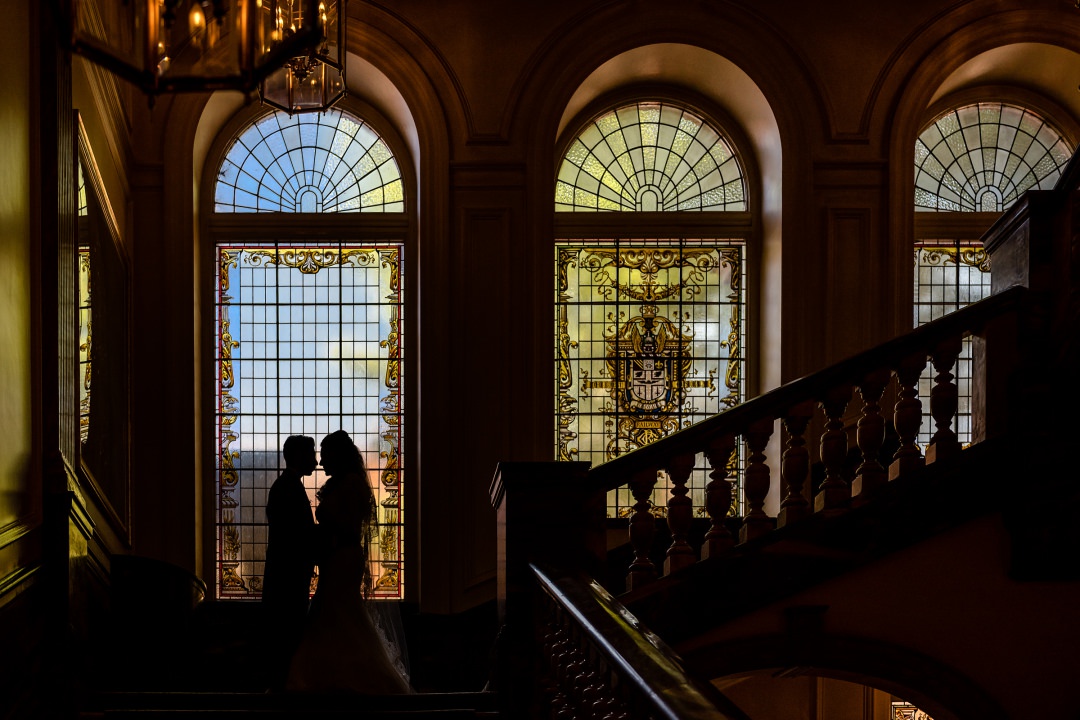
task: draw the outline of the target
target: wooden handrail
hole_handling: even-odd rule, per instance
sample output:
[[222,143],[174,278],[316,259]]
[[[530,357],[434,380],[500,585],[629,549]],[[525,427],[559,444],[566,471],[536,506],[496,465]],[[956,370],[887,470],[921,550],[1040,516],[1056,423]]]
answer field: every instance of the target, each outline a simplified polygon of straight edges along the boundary
[[[711,685],[697,680],[687,673],[680,658],[661,639],[646,628],[595,580],[554,574],[529,564],[539,585],[564,616],[570,620],[579,641],[583,640],[602,658],[605,665],[618,679],[618,687],[625,688],[621,702],[635,704],[635,715],[671,720],[748,720],[747,716]],[[581,678],[590,671],[580,659],[581,667],[574,668]],[[566,678],[566,684],[581,683],[576,677]]]
[[656,442],[596,466],[589,473],[589,478],[609,490],[624,485],[634,475],[650,468],[662,469],[669,459],[683,454],[700,452],[709,439],[727,434],[737,435],[757,421],[781,418],[793,407],[801,403],[820,400],[830,389],[842,384],[856,384],[868,374],[910,356],[925,353],[945,339],[966,333],[978,334],[988,320],[1019,309],[1025,304],[1029,291],[1022,287],[1013,287],[917,328],[906,334],[848,358],[825,369],[786,384],[675,433]]

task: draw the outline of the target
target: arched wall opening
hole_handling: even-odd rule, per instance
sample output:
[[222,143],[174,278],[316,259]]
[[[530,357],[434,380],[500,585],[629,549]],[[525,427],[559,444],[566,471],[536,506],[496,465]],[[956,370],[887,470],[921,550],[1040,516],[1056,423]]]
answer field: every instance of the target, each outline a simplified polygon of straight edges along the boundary
[[680,43],[660,43],[636,48],[620,53],[600,65],[581,82],[566,104],[557,128],[556,137],[562,137],[572,119],[598,98],[626,86],[640,83],[665,84],[686,88],[701,94],[729,114],[749,140],[750,146],[740,150],[753,153],[760,179],[759,186],[750,190],[760,194],[761,227],[754,279],[756,298],[752,304],[758,361],[751,395],[777,386],[781,383],[781,290],[782,230],[782,149],[777,119],[763,92],[746,72],[729,60],[709,50]]
[[[973,22],[959,16],[945,16],[927,35],[948,26],[955,18],[955,30],[939,35],[928,47],[913,39],[909,56],[900,60],[896,67],[907,67],[905,74],[895,76],[903,83],[893,103],[889,144],[890,181],[889,194],[891,248],[890,255],[896,288],[912,287],[913,273],[910,249],[915,233],[915,172],[912,160],[915,140],[924,128],[942,112],[960,103],[1002,99],[1029,107],[1052,120],[1067,139],[1076,144],[1076,124],[1080,116],[1080,96],[1075,92],[1076,82],[1063,79],[1080,77],[1080,17],[1074,13],[1066,16],[1035,9],[1002,12]],[[911,327],[911,305],[898,301],[894,307],[894,332],[901,333]]]
[[[1003,720],[1008,716],[985,687],[954,666],[900,644],[831,631],[805,628],[797,632],[809,631],[805,639],[789,628],[786,634],[754,634],[731,641],[702,645],[679,651],[685,661],[698,674],[706,678],[752,718],[797,717],[799,709],[809,711],[810,717],[825,716],[892,718],[907,717],[890,706],[893,700],[902,701],[938,720],[956,720],[969,717]],[[799,608],[811,611],[807,618],[821,608]]]
[[[346,54],[348,96],[364,100],[385,116],[399,133],[407,145],[415,174],[419,177],[420,159],[420,142],[416,121],[406,101],[399,90],[381,70],[366,60],[350,52]],[[199,206],[200,188],[204,165],[212,144],[229,120],[246,105],[244,97],[236,92],[221,91],[213,94],[207,102],[199,117],[194,141],[193,174],[194,181],[193,194],[196,212]]]
[[[650,87],[677,95],[681,91],[698,96],[726,116],[722,123],[733,136],[737,150],[752,169],[748,176],[751,182],[747,189],[753,229],[747,245],[750,329],[747,398],[782,384],[782,362],[783,158],[779,124],[775,112],[757,83],[738,65],[717,53],[698,46],[679,43],[658,43],[625,50],[602,63],[584,78],[570,96],[559,119],[555,139],[557,152],[563,148],[583,114],[604,100],[639,87],[646,93]],[[766,502],[767,512],[779,512],[780,483],[774,483]],[[766,453],[769,458],[779,458],[779,433],[774,434]]]
[[[414,314],[416,290],[411,279],[418,276],[417,227],[419,155],[420,149],[418,125],[404,98],[386,74],[367,61],[349,53],[347,59],[355,84],[350,80],[348,96],[340,102],[340,110],[370,122],[400,162],[405,191],[406,213],[374,218],[376,227],[365,230],[368,235],[388,238],[389,247],[405,246],[405,266],[400,277],[408,276],[402,301]],[[193,203],[198,297],[196,322],[204,349],[217,347],[216,338],[209,338],[208,330],[214,323],[216,295],[210,287],[217,244],[224,236],[214,223],[221,219],[214,211],[216,172],[236,134],[267,113],[267,108],[245,102],[236,93],[217,93],[201,108],[193,141]],[[213,483],[218,475],[213,454],[222,448],[217,438],[211,438],[203,417],[203,471],[199,480],[202,512],[197,532],[201,540],[202,575],[209,581],[211,592],[220,594],[216,555],[220,541],[213,529],[218,523],[219,509]],[[290,225],[290,213],[323,213],[325,199],[315,186],[303,185],[293,198],[295,206],[280,220],[281,233],[296,242],[295,222]],[[322,228],[312,228],[316,236],[346,236],[355,218],[338,213],[320,215]],[[219,406],[212,393],[214,370],[209,366],[206,353],[202,353],[200,390],[204,412]],[[419,570],[417,530],[415,519],[404,522],[405,546],[411,554],[409,573]],[[414,318],[406,316],[403,334],[412,349],[418,346]],[[248,214],[222,216],[234,220],[257,219]],[[404,590],[415,600],[416,589],[407,583]],[[411,504],[419,485],[415,483],[408,490]],[[409,378],[411,392],[419,383],[415,376]],[[403,431],[414,436],[418,434],[412,424]],[[364,215],[371,225],[371,213]],[[348,242],[361,242],[354,236]]]
[[[935,90],[928,103],[930,108],[948,96],[974,87],[992,85],[1016,86],[1039,94],[1066,109],[1073,118],[1080,118],[1080,94],[1076,90],[1076,82],[1080,82],[1080,54],[1072,50],[1046,43],[1018,42],[994,48],[980,53],[966,61],[950,73]],[[1062,81],[1069,78],[1076,81]]]

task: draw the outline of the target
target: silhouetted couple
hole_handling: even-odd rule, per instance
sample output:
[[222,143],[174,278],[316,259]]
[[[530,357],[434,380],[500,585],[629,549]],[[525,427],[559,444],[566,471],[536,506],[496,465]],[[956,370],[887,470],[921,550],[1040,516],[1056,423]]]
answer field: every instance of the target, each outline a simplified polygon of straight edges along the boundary
[[[403,661],[404,648],[388,640],[366,602],[373,586],[367,552],[376,520],[376,505],[361,455],[347,433],[339,430],[325,437],[320,446],[321,464],[329,478],[318,492],[317,526],[312,518],[311,507],[302,479],[316,469],[314,439],[304,436],[289,436],[282,449],[287,467],[271,488],[266,509],[269,531],[264,578],[263,601],[271,650],[272,689],[302,692],[350,692],[368,694],[411,693]],[[309,604],[310,586],[315,564],[320,567],[317,588]]]

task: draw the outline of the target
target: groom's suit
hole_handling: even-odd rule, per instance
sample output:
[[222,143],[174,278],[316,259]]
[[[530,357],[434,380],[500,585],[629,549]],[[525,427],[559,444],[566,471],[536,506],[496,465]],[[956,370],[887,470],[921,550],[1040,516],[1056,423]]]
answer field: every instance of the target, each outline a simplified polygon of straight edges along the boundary
[[266,630],[270,655],[272,687],[280,688],[288,671],[289,661],[299,642],[308,606],[311,580],[315,563],[315,525],[310,502],[300,474],[288,467],[276,480],[270,489],[266,510],[269,530],[264,572],[263,603],[266,619]]

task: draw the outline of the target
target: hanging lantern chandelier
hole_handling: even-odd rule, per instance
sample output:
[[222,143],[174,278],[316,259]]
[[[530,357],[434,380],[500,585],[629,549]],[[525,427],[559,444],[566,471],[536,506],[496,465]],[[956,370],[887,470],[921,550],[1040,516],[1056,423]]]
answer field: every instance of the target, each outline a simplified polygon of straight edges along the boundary
[[[346,95],[345,78],[345,34],[346,0],[322,0],[317,3],[317,20],[322,40],[309,49],[290,58],[278,69],[267,75],[260,85],[260,93],[264,103],[289,113],[324,112]],[[309,3],[302,0],[264,0],[264,9],[273,15],[275,29],[279,37],[289,37],[300,27],[311,20]]]
[[301,8],[289,34],[281,34],[264,6],[270,0],[70,0],[71,50],[141,88],[148,96],[177,92],[201,92],[226,89],[253,92],[267,76],[286,62],[323,42],[321,24],[317,21],[319,0],[294,0]]

